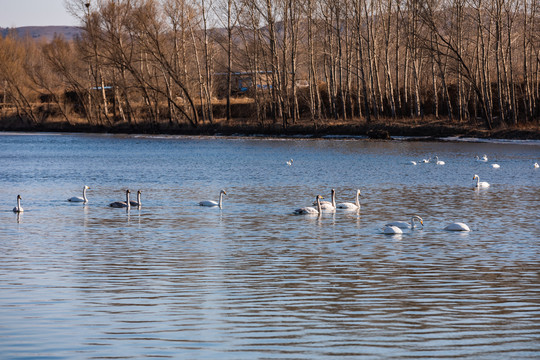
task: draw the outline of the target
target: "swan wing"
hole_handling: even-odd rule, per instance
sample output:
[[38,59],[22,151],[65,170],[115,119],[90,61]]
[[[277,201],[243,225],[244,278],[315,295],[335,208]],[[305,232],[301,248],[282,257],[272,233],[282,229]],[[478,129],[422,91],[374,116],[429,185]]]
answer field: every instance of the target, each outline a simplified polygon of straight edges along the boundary
[[323,204],[321,202],[321,209],[325,211],[334,211],[336,209],[331,203],[327,203]]
[[84,199],[81,197],[70,197],[72,198],[68,198],[67,201],[74,202],[84,202]]
[[304,207],[302,208],[301,208],[294,210],[294,214],[300,215],[315,214],[319,214],[318,210],[312,207]]
[[126,207],[128,206],[126,202],[122,202],[118,201],[116,202],[110,203],[109,206],[115,208],[121,208]]
[[203,201],[199,202],[200,207],[201,206],[205,206],[212,207],[220,205],[218,203],[218,202],[210,200],[205,200],[207,201]]
[[382,230],[383,233],[386,234],[402,234],[403,232],[399,227],[386,225]]
[[354,210],[358,209],[358,207],[357,205],[353,203],[346,202],[344,203],[340,203],[335,206],[338,208],[343,209],[347,209]]
[[469,226],[463,223],[458,222],[456,223],[452,223],[448,225],[444,228],[444,230],[451,231],[470,231],[470,230]]
[[385,224],[385,226],[390,227],[396,227],[402,229],[407,229],[411,228],[411,227],[410,223],[402,221],[396,221],[392,222]]

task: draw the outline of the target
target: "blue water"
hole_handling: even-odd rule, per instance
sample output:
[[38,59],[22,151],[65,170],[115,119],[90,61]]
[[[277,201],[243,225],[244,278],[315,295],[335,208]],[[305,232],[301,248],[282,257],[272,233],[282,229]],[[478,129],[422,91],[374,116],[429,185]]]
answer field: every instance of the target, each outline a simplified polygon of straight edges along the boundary
[[[0,133],[0,359],[184,358],[189,359],[419,359],[536,359],[540,357],[540,170],[532,167],[540,159],[540,142],[482,142],[371,141],[362,139],[289,139]],[[357,188],[362,190],[360,213],[339,211],[318,216],[294,216],[293,209],[311,204],[319,193],[329,200],[331,188],[336,189],[338,202],[351,201]],[[380,228],[389,220],[408,220],[413,214],[423,217],[424,227],[396,236],[383,235]],[[141,209],[112,209],[107,206],[111,201],[124,200],[124,190],[129,188],[134,195],[139,188],[143,192]],[[198,201],[217,198],[221,188],[227,191],[222,209],[198,207]],[[444,225],[456,221],[465,222],[474,230],[468,233],[445,232]],[[66,202],[68,197],[81,195],[84,184],[90,186],[88,204]],[[473,190],[473,174],[492,185],[486,190]],[[436,155],[447,164],[409,164]],[[20,193],[25,211],[20,216],[11,211]],[[490,157],[487,163],[474,161],[474,155]],[[293,157],[293,166],[285,165]]]

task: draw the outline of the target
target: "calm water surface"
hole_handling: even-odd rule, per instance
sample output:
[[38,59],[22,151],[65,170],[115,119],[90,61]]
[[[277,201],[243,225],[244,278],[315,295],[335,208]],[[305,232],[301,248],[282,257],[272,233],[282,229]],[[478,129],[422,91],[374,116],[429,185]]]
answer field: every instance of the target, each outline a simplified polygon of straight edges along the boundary
[[[489,143],[396,141],[223,138],[32,134],[0,134],[0,359],[124,359],[147,358],[204,359],[539,359],[540,353],[540,171],[532,163],[540,160],[540,143]],[[338,201],[352,201],[357,187],[362,193],[360,213],[338,211],[317,217],[291,215],[295,208],[311,204],[318,193],[329,199],[331,187],[336,189]],[[382,235],[380,229],[389,220],[406,220],[415,214],[423,216],[425,227],[396,236]],[[125,189],[143,190],[142,209],[111,209],[106,204],[123,199]],[[198,207],[197,201],[217,198],[221,188],[228,192],[222,209]],[[467,222],[473,231],[463,234],[442,231],[452,221]],[[67,197],[80,196],[84,184],[90,186],[87,205],[66,202]],[[447,165],[428,164],[410,165],[409,161],[437,156]],[[474,173],[492,185],[488,190],[472,190]],[[17,194],[22,194],[23,215],[12,213]],[[474,162],[474,156],[488,154],[489,163]],[[293,167],[284,164],[293,157]],[[496,161],[501,169],[489,166]]]

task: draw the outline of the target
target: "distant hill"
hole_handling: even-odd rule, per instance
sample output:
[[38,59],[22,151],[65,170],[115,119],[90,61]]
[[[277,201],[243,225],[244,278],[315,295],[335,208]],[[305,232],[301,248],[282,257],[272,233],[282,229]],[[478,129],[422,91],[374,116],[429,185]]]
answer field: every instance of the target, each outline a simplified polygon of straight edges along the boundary
[[67,40],[70,41],[79,36],[82,32],[81,28],[73,26],[26,26],[28,27],[4,28],[0,28],[0,35],[4,37],[11,32],[15,31],[19,37],[23,37],[28,36],[36,40],[40,40],[42,41],[49,42],[53,39],[55,35],[62,36]]

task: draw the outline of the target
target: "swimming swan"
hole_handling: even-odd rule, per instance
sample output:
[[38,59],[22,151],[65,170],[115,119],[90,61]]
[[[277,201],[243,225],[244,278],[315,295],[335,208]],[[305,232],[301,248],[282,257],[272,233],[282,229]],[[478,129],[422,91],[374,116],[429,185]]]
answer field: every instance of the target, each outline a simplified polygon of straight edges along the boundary
[[495,169],[500,168],[500,165],[495,163],[490,165],[493,166],[491,167]]
[[360,209],[360,206],[359,197],[361,194],[360,190],[358,188],[356,191],[356,199],[355,203],[346,202],[337,204],[336,207],[341,209],[352,210],[356,210]]
[[13,212],[18,213],[23,212],[24,210],[21,205],[21,195],[17,195],[17,206],[13,208]]
[[487,182],[480,182],[479,176],[475,174],[473,178],[473,180],[477,180],[476,184],[473,186],[476,188],[487,188],[491,185]]
[[410,222],[399,221],[395,221],[390,223],[387,223],[386,226],[393,226],[397,227],[401,229],[414,229],[416,226],[415,221],[419,221],[423,228],[423,220],[421,217],[414,215],[416,216],[412,216]]
[[[336,194],[335,189],[331,189],[331,201],[320,201],[321,209],[324,211],[335,211],[336,209],[336,204],[335,200]],[[313,204],[313,205],[317,205],[317,201],[316,200]]]
[[438,159],[438,156],[435,156],[436,164],[437,165],[445,165],[445,162]]
[[85,203],[89,201],[88,200],[86,196],[86,190],[91,188],[87,187],[89,186],[84,186],[83,189],[83,196],[81,197],[72,197],[67,199],[67,201],[74,202],[81,202]]
[[536,161],[533,166],[535,167],[533,168],[539,168],[540,166]]
[[480,158],[477,156],[475,156],[475,160],[478,161],[483,162],[487,162],[488,160],[488,158],[486,154],[484,154],[482,158]]
[[387,225],[383,227],[382,231],[384,234],[391,235],[403,234],[403,232],[400,228],[396,226],[391,226]]
[[141,199],[141,195],[142,191],[140,190],[138,190],[137,193],[137,201],[130,201],[130,205],[136,207],[140,207],[142,206]]
[[126,201],[124,202],[120,201],[114,202],[109,204],[110,207],[117,208],[130,208],[130,201],[129,197],[130,193],[130,189],[126,190]]
[[448,225],[444,228],[444,230],[449,231],[471,231],[468,225],[465,224],[460,222],[456,222]]
[[218,206],[220,209],[222,206],[222,201],[223,195],[227,195],[226,191],[221,189],[218,202],[212,200],[208,200],[199,202],[200,207],[201,206],[214,207]]
[[292,166],[293,162],[293,161],[292,157],[290,160],[285,163],[289,166]]
[[317,215],[321,214],[322,211],[320,199],[324,199],[321,195],[317,195],[316,199],[315,203],[316,201],[317,208],[311,207],[305,207],[294,210],[294,214],[299,215]]

